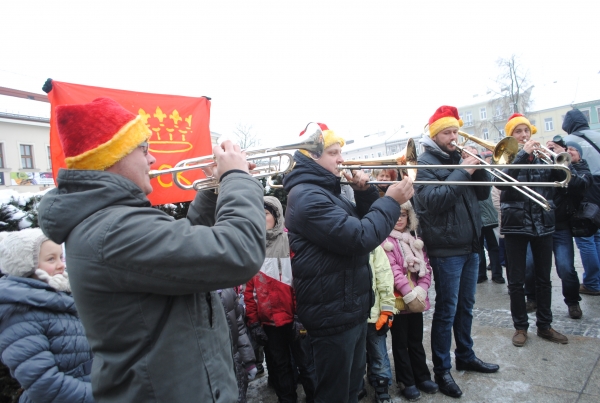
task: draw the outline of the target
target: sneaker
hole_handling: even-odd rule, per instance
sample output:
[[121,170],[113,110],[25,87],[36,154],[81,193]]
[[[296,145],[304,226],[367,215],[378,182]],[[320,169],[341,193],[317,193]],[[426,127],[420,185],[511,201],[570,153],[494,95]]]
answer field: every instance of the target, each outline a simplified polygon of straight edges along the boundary
[[538,336],[545,339],[555,343],[562,344],[568,344],[568,338],[551,328],[547,329],[539,329],[538,327],[537,334]]
[[495,277],[497,278],[492,278],[492,280],[494,283],[501,284],[505,284],[506,281],[505,280],[503,277]]
[[569,316],[573,319],[580,319],[582,316],[582,312],[578,303],[574,305],[568,306],[568,310]]
[[526,303],[526,312],[528,313],[535,312],[537,309],[537,302],[534,300],[528,300]]
[[525,330],[516,330],[516,331],[512,338],[512,342],[514,346],[519,347],[523,347],[527,340],[527,331]]
[[579,293],[582,294],[588,295],[599,296],[600,295],[600,291],[594,291],[588,288],[587,288],[582,284],[581,284],[579,289]]

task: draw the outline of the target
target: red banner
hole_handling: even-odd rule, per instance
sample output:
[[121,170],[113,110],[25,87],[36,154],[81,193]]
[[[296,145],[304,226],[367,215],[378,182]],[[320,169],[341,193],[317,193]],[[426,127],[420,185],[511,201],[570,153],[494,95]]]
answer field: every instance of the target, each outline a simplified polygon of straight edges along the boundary
[[[60,168],[65,168],[64,157],[55,120],[55,108],[60,105],[88,103],[99,97],[107,97],[112,98],[132,113],[141,115],[144,122],[153,132],[149,142],[149,150],[157,160],[151,169],[164,169],[172,167],[181,160],[212,154],[209,125],[210,115],[210,101],[205,97],[198,98],[127,91],[52,81],[52,89],[47,96],[51,100],[50,145],[53,173],[55,181]],[[196,192],[192,190],[183,190],[174,184],[171,174],[152,179],[153,192],[148,196],[153,205],[189,201],[193,199]],[[180,181],[187,185],[204,176],[201,170],[192,170],[178,174]]]

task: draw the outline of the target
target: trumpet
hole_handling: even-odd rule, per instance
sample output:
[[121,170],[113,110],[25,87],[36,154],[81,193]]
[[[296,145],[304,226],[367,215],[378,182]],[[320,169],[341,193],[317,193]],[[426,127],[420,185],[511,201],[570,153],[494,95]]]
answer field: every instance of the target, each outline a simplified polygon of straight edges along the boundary
[[[309,123],[304,132],[311,135],[304,137],[301,142],[268,148],[255,148],[246,150],[248,162],[254,161],[258,166],[251,171],[251,175],[256,178],[267,178],[275,175],[287,173],[293,169],[294,162],[292,153],[281,151],[300,149],[307,151],[313,159],[317,160],[321,157],[324,147],[324,140],[322,131],[316,123]],[[172,175],[174,183],[183,190],[205,190],[219,188],[218,179],[210,173],[211,169],[216,166],[213,154],[179,161],[173,168],[161,170],[152,170],[148,173],[151,179],[167,174]],[[200,168],[205,172],[206,178],[196,180],[190,185],[182,184],[179,173]]]
[[539,144],[539,148],[542,150],[536,150],[534,155],[547,164],[558,164],[567,166],[571,164],[571,155],[567,152],[556,153],[552,150],[543,145]]

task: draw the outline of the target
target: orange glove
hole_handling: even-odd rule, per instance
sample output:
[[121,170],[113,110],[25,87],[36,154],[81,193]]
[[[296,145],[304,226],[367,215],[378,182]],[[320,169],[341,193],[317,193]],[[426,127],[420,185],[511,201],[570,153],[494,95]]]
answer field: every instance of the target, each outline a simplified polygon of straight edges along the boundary
[[379,318],[376,323],[375,326],[376,330],[380,330],[386,323],[390,329],[391,328],[393,323],[393,313],[388,311],[382,311]]

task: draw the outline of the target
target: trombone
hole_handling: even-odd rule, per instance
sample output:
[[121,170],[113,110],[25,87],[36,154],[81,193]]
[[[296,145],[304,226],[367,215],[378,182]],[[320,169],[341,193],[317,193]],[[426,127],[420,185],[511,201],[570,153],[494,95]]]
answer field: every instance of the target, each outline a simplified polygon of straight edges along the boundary
[[[311,135],[306,136],[301,142],[287,145],[268,148],[255,148],[245,150],[248,156],[247,161],[255,161],[257,166],[251,171],[251,175],[256,178],[263,178],[290,172],[294,167],[293,153],[281,151],[300,149],[308,151],[311,157],[316,160],[321,157],[324,147],[323,132],[316,123],[309,123],[304,132]],[[205,190],[218,188],[219,184],[218,179],[204,170],[216,167],[213,154],[179,161],[173,168],[161,170],[152,170],[148,173],[151,179],[167,174],[172,175],[174,183],[183,190]],[[182,184],[179,173],[200,168],[205,172],[206,178],[196,180],[190,185]]]
[[[551,208],[547,200],[542,196],[527,186],[544,187],[566,187],[571,177],[570,169],[563,165],[545,165],[515,164],[511,165],[511,169],[556,169],[563,170],[566,174],[566,179],[560,182],[520,182],[499,169],[490,167],[486,168],[481,165],[416,165],[416,158],[409,160],[406,156],[416,156],[414,141],[409,141],[405,150],[395,155],[378,159],[345,161],[337,168],[341,170],[346,169],[352,170],[367,169],[404,169],[409,171],[419,169],[485,169],[502,182],[470,181],[412,181],[416,185],[447,185],[470,186],[512,186],[549,212]],[[514,138],[508,137],[496,144],[490,143],[459,131],[460,135],[477,143],[492,151],[494,162],[498,164],[507,164],[513,161],[518,151],[518,144]],[[369,181],[370,184],[391,184],[396,182],[390,181]],[[465,150],[469,154],[473,156],[486,165],[492,165]],[[452,143],[462,152],[464,150],[454,142]],[[380,165],[375,165],[378,161]],[[350,184],[345,182],[341,184]],[[403,163],[408,165],[400,165]]]

